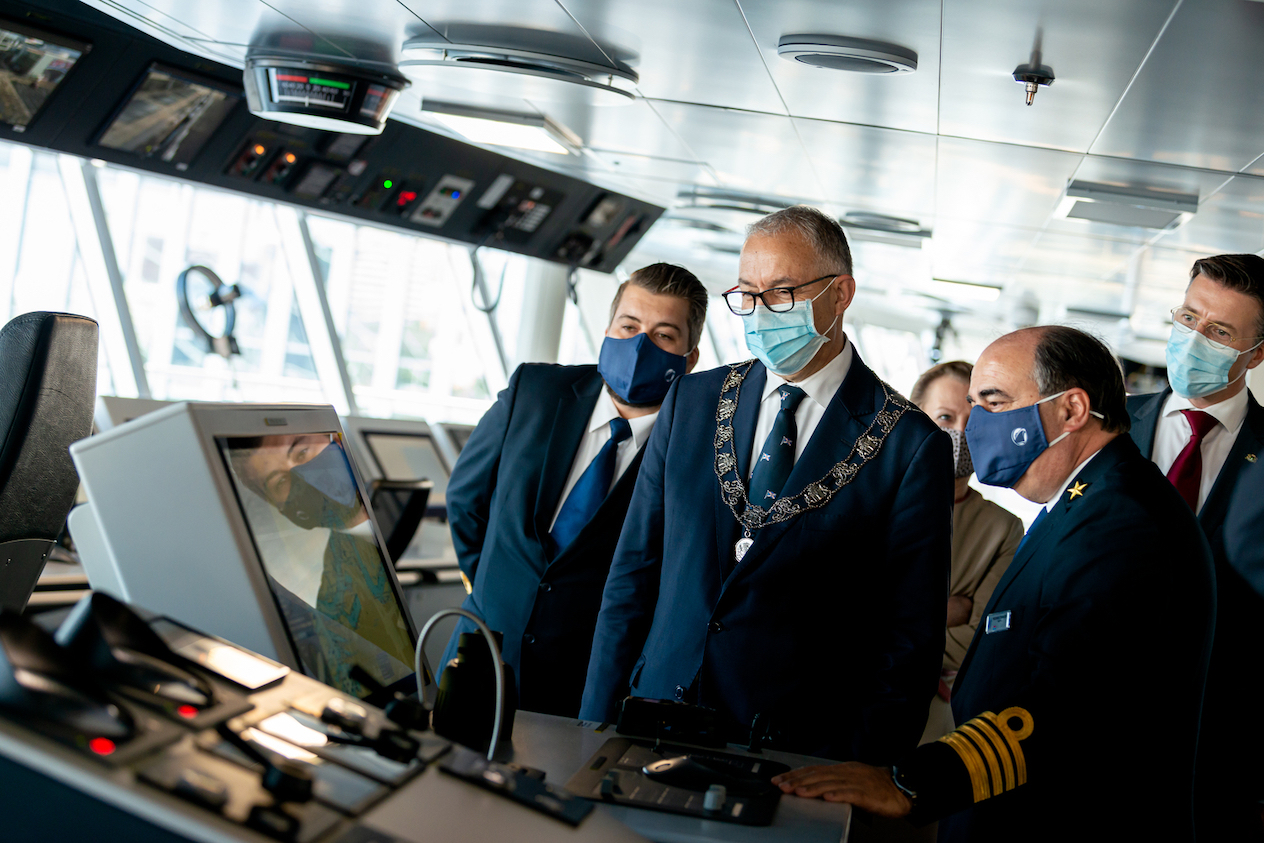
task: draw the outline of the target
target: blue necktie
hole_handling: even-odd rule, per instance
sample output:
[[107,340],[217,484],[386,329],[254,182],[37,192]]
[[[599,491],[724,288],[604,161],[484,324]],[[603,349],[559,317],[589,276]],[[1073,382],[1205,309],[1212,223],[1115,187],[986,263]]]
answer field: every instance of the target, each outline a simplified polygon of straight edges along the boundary
[[793,468],[796,450],[797,428],[795,413],[806,393],[801,389],[787,384],[778,389],[781,400],[781,405],[768,436],[756,457],[750,484],[750,504],[767,508],[779,497]]
[[1033,535],[1041,521],[1045,518],[1049,511],[1046,507],[1042,506],[1039,512],[1021,541],[1015,552],[1015,555],[1023,546],[1029,537]]
[[572,542],[596,512],[607,495],[614,479],[619,444],[631,437],[632,433],[629,422],[619,416],[610,421],[610,437],[576,482],[562,505],[550,534],[554,544],[554,553],[560,552]]

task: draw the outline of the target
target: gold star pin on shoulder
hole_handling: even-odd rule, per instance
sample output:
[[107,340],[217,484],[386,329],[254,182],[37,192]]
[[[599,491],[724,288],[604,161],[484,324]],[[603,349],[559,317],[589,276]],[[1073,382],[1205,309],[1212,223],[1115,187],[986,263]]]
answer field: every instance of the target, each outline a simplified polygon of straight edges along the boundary
[[1087,488],[1089,484],[1077,482],[1067,490],[1069,496],[1069,500],[1073,500],[1082,495]]

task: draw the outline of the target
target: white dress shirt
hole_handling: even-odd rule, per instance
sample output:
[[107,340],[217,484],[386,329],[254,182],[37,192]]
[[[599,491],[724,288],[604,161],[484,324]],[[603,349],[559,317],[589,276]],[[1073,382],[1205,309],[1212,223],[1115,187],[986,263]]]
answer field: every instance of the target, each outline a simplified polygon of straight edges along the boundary
[[[1244,386],[1236,395],[1202,410],[1215,418],[1218,422],[1203,439],[1201,444],[1202,466],[1197,512],[1201,510],[1239,434],[1247,413],[1247,390]],[[1184,409],[1197,409],[1187,399],[1172,393],[1164,402],[1156,431],[1151,459],[1165,475],[1189,441],[1192,429],[1187,419],[1180,411]]]
[[[601,449],[611,438],[609,422],[620,415],[613,400],[603,386],[573,460],[567,480],[550,523],[551,529],[569,493]],[[616,471],[610,488],[618,481],[634,459],[637,452],[648,438],[658,413],[656,412],[627,420],[633,435],[619,444],[617,454]]]
[[1051,497],[1044,505],[1046,511],[1051,512],[1054,506],[1061,500],[1063,495],[1081,471],[1101,450],[1095,452],[1075,467],[1056,494]]
[[[793,385],[803,389],[806,394],[796,410],[795,419],[798,433],[795,445],[795,462],[799,458],[824,414],[826,408],[847,375],[853,358],[853,349],[849,339],[840,353],[820,370],[812,375]],[[776,390],[789,382],[769,370],[759,409],[758,420],[752,444],[749,475],[753,472],[759,453],[781,407],[781,400]]]

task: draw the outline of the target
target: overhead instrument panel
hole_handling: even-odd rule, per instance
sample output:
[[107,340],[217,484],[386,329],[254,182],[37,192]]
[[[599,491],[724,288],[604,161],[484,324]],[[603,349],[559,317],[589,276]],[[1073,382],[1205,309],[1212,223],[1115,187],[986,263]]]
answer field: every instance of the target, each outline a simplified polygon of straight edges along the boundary
[[154,63],[144,73],[111,117],[96,142],[103,147],[174,165],[179,170],[186,170],[207,141],[241,99],[240,91],[233,86],[176,68]]
[[0,123],[8,124],[15,132],[22,132],[37,117],[44,105],[79,61],[91,48],[87,42],[69,38],[0,19]]
[[410,83],[401,77],[365,70],[354,66],[281,58],[252,57],[247,59],[243,77],[250,111],[260,117],[306,127],[353,134],[380,134],[397,95]]
[[[516,180],[502,174],[479,202],[480,207],[490,208],[479,226],[485,234],[496,241],[522,244],[528,242],[564,198],[564,193],[521,179]],[[498,198],[494,198],[500,185],[505,186]]]

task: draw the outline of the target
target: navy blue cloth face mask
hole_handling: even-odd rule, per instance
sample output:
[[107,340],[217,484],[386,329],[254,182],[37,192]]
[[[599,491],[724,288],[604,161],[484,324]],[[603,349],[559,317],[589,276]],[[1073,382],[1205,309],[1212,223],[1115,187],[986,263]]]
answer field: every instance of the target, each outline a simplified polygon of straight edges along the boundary
[[634,337],[623,339],[608,337],[604,339],[599,356],[598,371],[609,387],[628,405],[655,405],[661,403],[675,379],[686,373],[686,357],[665,351],[655,344],[648,334],[641,333]]
[[350,465],[342,449],[336,443],[332,443],[312,459],[290,469],[291,485],[286,501],[278,508],[284,515],[297,525],[307,530],[316,527],[341,528],[348,526],[360,516],[362,511]]
[[[980,482],[985,484],[1012,488],[1042,453],[1069,435],[1069,431],[1065,431],[1053,440],[1048,442],[1039,414],[1039,405],[1064,395],[1065,390],[1041,399],[1031,405],[1007,411],[990,412],[977,404],[972,408],[966,429],[966,437],[975,472]],[[1092,415],[1103,419],[1102,413],[1091,411]]]

